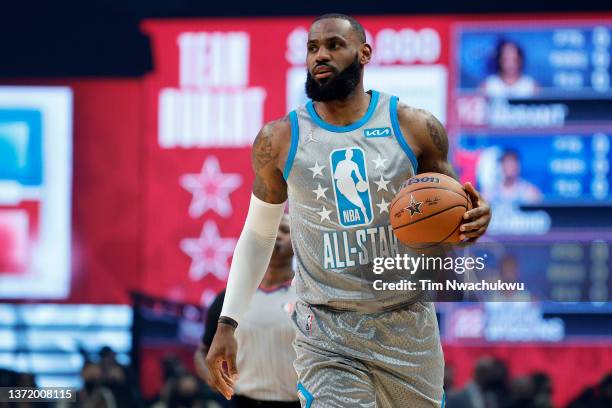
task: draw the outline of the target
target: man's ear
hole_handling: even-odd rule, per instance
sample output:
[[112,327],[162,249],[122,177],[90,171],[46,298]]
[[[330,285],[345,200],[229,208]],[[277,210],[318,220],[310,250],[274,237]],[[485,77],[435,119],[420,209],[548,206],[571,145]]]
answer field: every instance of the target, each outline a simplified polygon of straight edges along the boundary
[[372,48],[369,44],[365,43],[360,46],[360,56],[359,61],[361,65],[365,65],[370,62],[372,55]]

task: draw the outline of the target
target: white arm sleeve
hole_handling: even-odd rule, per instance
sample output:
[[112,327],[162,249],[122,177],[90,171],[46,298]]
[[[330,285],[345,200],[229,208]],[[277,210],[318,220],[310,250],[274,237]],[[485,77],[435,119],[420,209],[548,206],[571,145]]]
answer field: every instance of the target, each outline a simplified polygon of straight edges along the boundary
[[277,204],[266,203],[252,194],[248,213],[243,229],[236,245],[230,270],[227,285],[221,316],[226,316],[235,320],[239,323],[265,274],[273,251],[281,219],[284,212],[285,203]]

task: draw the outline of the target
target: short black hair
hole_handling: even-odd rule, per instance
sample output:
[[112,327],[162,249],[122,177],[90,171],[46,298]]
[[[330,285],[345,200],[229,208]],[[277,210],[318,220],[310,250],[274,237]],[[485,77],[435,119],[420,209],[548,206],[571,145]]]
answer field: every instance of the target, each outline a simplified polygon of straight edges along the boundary
[[517,53],[520,59],[521,69],[524,67],[525,57],[524,52],[522,48],[518,42],[508,39],[504,38],[500,38],[497,43],[495,48],[494,63],[496,72],[501,72],[501,58],[504,47],[509,46],[513,46],[517,51]]
[[354,18],[345,14],[337,13],[327,13],[316,18],[313,22],[313,24],[321,20],[334,18],[341,19],[345,20],[349,22],[353,30],[357,35],[358,40],[362,43],[366,43],[366,36],[365,31],[362,25]]
[[506,159],[507,158],[514,158],[515,160],[520,162],[520,156],[518,151],[513,149],[505,149],[502,153],[499,159],[501,161],[500,162]]

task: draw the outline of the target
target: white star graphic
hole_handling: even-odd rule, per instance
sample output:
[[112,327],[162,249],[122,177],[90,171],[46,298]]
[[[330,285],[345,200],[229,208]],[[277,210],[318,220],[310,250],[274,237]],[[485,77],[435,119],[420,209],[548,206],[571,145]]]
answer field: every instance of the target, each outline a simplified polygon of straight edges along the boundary
[[179,183],[182,187],[191,192],[193,196],[189,208],[189,213],[192,218],[197,218],[211,210],[223,217],[229,217],[232,213],[230,194],[242,185],[242,176],[239,174],[221,172],[218,159],[214,156],[208,156],[204,162],[200,174],[186,174],[180,177]]
[[227,262],[228,257],[232,255],[236,244],[236,239],[220,237],[217,225],[212,221],[206,221],[199,238],[187,238],[180,241],[180,249],[193,259],[188,273],[192,281],[198,281],[210,273],[220,280],[226,280],[229,270]]
[[321,198],[327,199],[325,192],[329,189],[327,188],[322,188],[320,184],[319,182],[317,189],[311,191],[316,194],[316,198],[317,200]]
[[331,211],[326,209],[325,206],[323,206],[321,211],[316,213],[321,217],[321,220],[319,221],[323,222],[326,219],[331,222],[331,220],[329,216],[331,212]]
[[320,166],[318,163],[318,161],[316,161],[314,166],[308,169],[311,170],[313,173],[313,178],[317,177],[315,176],[318,175],[323,176],[322,171],[325,167],[326,166]]
[[381,202],[375,205],[379,207],[379,214],[383,214],[381,213],[386,212],[388,213],[388,209],[390,202],[386,202],[384,198],[384,196],[381,201]]
[[375,163],[375,169],[379,168],[379,167],[384,169],[385,165],[385,162],[389,160],[387,159],[383,159],[379,154],[377,158],[377,159],[372,160],[373,163]]
[[374,182],[378,187],[377,192],[381,190],[382,189],[386,191],[388,191],[387,184],[391,183],[390,182],[389,180],[384,180],[382,174],[379,181],[374,181]]

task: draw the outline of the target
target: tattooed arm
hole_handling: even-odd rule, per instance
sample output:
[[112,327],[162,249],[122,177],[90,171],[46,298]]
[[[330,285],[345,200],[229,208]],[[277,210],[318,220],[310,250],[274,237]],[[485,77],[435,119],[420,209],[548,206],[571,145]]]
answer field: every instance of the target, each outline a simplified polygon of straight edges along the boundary
[[270,203],[281,203],[287,200],[287,186],[282,173],[290,142],[290,124],[288,118],[284,118],[267,124],[261,129],[254,142],[252,152],[252,165],[255,175],[255,179],[253,187],[253,194],[262,201]]
[[263,278],[271,257],[276,239],[278,229],[287,197],[287,186],[281,172],[288,150],[290,135],[290,125],[287,118],[267,124],[255,138],[252,153],[252,164],[255,174],[255,180],[248,214],[241,234],[236,245],[229,274],[224,301],[216,332],[206,359],[211,387],[219,391],[228,399],[232,398],[235,380],[237,376],[236,358],[238,345],[233,332],[248,309],[251,300]]
[[[433,172],[441,173],[459,180],[448,160],[449,141],[445,129],[439,121],[430,113],[424,110],[412,108],[401,103],[398,108],[398,117],[402,131],[418,160],[418,173]],[[466,239],[473,242],[485,233],[491,218],[491,210],[489,204],[480,195],[471,183],[467,182],[464,186],[472,201],[473,209],[464,214],[464,223],[461,227],[462,234],[460,239]]]
[[398,108],[398,116],[402,130],[407,140],[418,159],[418,173],[433,172],[442,173],[458,180],[457,175],[448,161],[448,157],[449,144],[446,132],[442,124],[430,113],[421,109],[415,109],[401,103]]

